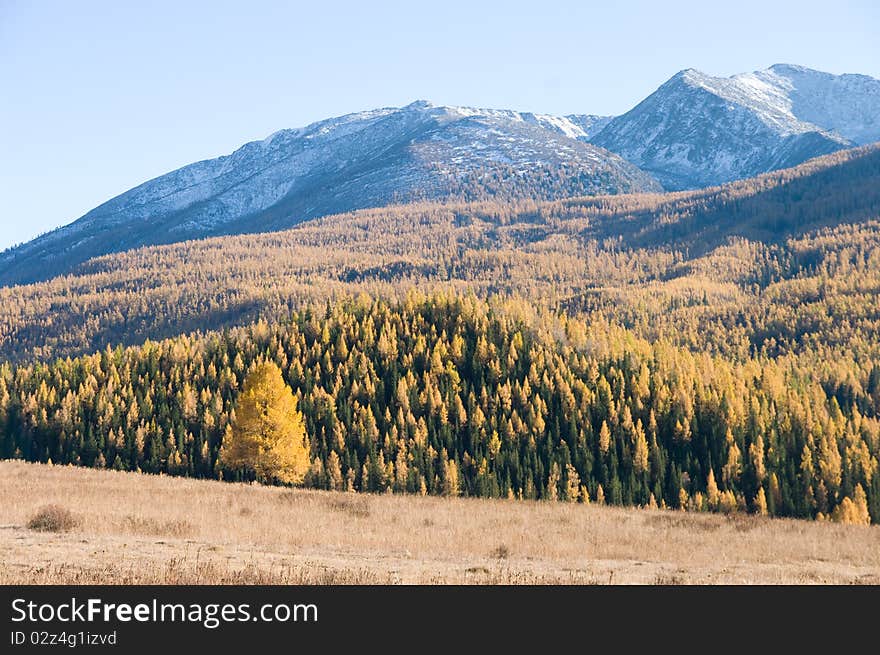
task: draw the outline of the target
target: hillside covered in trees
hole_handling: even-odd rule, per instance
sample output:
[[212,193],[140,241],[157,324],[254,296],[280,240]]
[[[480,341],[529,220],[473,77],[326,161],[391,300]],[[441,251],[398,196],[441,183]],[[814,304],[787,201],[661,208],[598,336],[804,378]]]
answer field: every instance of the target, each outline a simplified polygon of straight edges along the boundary
[[880,512],[880,148],[844,151],[791,169],[712,189],[691,192],[529,202],[404,205],[323,218],[284,232],[222,238],[142,249],[90,260],[69,276],[0,291],[0,456],[218,478],[217,454],[245,376],[255,363],[267,359],[279,365],[304,415],[312,462],[306,483],[321,488],[596,501],[879,522]]
[[311,467],[305,482],[319,488],[459,495],[499,496],[753,512],[782,516],[825,517],[863,523],[880,518],[880,368],[849,363],[844,380],[834,380],[802,358],[759,358],[733,363],[719,356],[692,353],[662,340],[649,343],[606,321],[585,322],[531,309],[525,302],[508,301],[493,307],[471,295],[443,294],[424,296],[412,291],[404,302],[391,304],[362,297],[334,304],[323,312],[298,312],[291,322],[270,326],[264,323],[198,337],[184,337],[47,364],[3,369],[0,379],[0,456],[206,477],[222,475],[216,457],[244,376],[258,362],[268,359],[279,366],[296,394],[311,440]]
[[[38,284],[0,289],[0,356],[14,361],[89,353],[110,344],[133,344],[192,331],[240,325],[259,319],[284,320],[293,310],[355,292],[396,298],[412,287],[455,285],[481,295],[520,293],[539,305],[573,311],[601,310],[614,313],[648,337],[663,331],[699,348],[719,349],[794,346],[821,330],[855,332],[863,338],[876,326],[869,291],[876,288],[878,220],[880,213],[880,147],[841,152],[791,169],[717,188],[685,193],[584,198],[550,203],[408,204],[320,219],[285,232],[219,238],[136,250],[89,261],[73,274]],[[817,314],[840,315],[842,293],[855,305],[846,320],[818,326]],[[834,277],[844,286],[831,292],[822,282]]]

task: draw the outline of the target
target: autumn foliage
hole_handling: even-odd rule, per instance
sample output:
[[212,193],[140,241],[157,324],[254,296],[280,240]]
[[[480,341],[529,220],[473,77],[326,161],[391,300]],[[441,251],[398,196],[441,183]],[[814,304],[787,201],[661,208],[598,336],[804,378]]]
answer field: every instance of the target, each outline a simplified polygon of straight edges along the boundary
[[[245,464],[239,475],[291,481],[304,474],[306,448],[293,449],[294,441],[280,441],[296,456],[261,459],[259,452],[272,453],[278,434],[298,433],[297,420],[289,421],[294,397],[309,439],[310,458],[302,481],[310,487],[353,491],[502,497],[670,507],[698,511],[739,512],[863,522],[880,518],[880,405],[880,367],[843,361],[816,365],[810,358],[756,356],[737,363],[717,354],[694,353],[664,338],[652,342],[597,316],[588,321],[535,309],[526,301],[485,302],[467,293],[412,294],[394,304],[361,296],[344,300],[324,309],[299,311],[288,321],[191,336],[6,371],[0,379],[0,456],[215,478],[227,463]],[[832,384],[837,366],[847,376]]]
[[255,364],[245,379],[243,390],[236,400],[233,417],[225,432],[219,456],[222,468],[253,472],[259,480],[296,484],[302,482],[309,465],[309,442],[306,434],[302,415],[297,409],[297,402],[290,388],[285,384],[280,370],[276,364],[264,361]]
[[[831,519],[851,523],[880,522],[880,148],[842,152],[794,169],[711,189],[676,194],[442,205],[429,203],[376,209],[316,220],[282,233],[228,237],[138,250],[89,261],[69,276],[0,293],[0,419],[0,456],[200,477],[252,477],[336,490],[527,498]],[[291,406],[301,411],[308,444],[277,435],[301,434]]]

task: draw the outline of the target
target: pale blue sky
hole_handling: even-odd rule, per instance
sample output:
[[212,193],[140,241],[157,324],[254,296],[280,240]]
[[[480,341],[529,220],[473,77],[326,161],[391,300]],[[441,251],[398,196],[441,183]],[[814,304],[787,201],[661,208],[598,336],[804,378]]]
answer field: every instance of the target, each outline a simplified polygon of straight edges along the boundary
[[627,110],[680,69],[693,67],[718,76],[759,69],[778,62],[796,63],[836,73],[859,72],[880,77],[880,11],[875,0],[782,2],[743,0],[724,2],[592,2],[440,0],[429,2],[338,1],[298,2],[70,1],[0,0],[0,249],[77,218],[91,208],[137,184],[191,162],[228,153],[249,140],[260,139],[274,131],[357,110],[406,104],[413,100],[558,113],[618,114]]

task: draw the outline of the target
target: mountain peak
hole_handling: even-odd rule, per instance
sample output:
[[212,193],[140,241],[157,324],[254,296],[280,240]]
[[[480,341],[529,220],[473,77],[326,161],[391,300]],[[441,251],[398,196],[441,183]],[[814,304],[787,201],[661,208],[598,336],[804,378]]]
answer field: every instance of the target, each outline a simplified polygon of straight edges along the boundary
[[834,75],[792,64],[778,63],[764,70],[723,77],[710,75],[692,68],[681,70],[629,112],[610,121],[592,141],[620,155],[658,177],[670,189],[713,185],[800,163],[809,158],[880,139],[880,81],[863,76]]
[[701,80],[709,76],[704,73],[694,68],[687,68],[679,71],[669,79],[666,83],[667,84],[679,81],[692,82]]
[[249,142],[225,157],[198,162],[146,182],[100,205],[72,224],[0,254],[0,284],[29,282],[68,270],[91,257],[145,245],[163,244],[215,235],[276,231],[312,218],[359,209],[420,200],[450,201],[467,199],[516,200],[550,200],[576,196],[662,190],[655,179],[626,160],[586,141],[591,122],[589,117],[570,118],[503,110],[437,106],[422,99],[401,108],[384,108],[331,118],[300,128],[277,131],[262,141]]
[[430,101],[422,99],[418,99],[401,108],[407,110],[417,110],[434,108],[437,106]]
[[778,63],[770,66],[766,70],[778,73],[790,73],[790,72],[815,74],[826,75],[830,75],[830,74],[800,65],[785,63]]
[[330,118],[295,129],[283,129],[217,159],[198,162],[149,181],[105,202],[72,224],[0,254],[0,285],[28,281],[65,271],[88,258],[133,247],[218,235],[283,229],[310,218],[367,207],[421,200],[489,199],[555,199],[573,196],[661,190],[657,179],[669,190],[709,186],[799,164],[807,159],[852,146],[880,140],[880,81],[863,75],[833,75],[793,64],[777,63],[764,70],[721,78],[690,67],[678,72],[632,110],[616,118],[582,114],[559,115],[437,104],[420,98],[402,107],[385,107]]

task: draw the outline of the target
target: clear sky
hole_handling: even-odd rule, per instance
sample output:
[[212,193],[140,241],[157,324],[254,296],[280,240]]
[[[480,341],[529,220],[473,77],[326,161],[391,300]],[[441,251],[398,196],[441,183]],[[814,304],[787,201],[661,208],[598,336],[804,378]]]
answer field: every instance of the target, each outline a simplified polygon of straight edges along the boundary
[[157,0],[152,2],[0,0],[0,249],[73,220],[104,201],[144,181],[191,162],[228,153],[249,140],[260,139],[277,130],[349,112],[425,99],[440,103],[559,113],[619,114],[626,111],[680,69],[691,67],[719,76],[760,69],[779,62],[795,63],[835,73],[858,72],[880,77],[880,11],[876,0],[774,2],[770,0],[633,2],[436,0],[403,2],[322,0],[303,2]]

